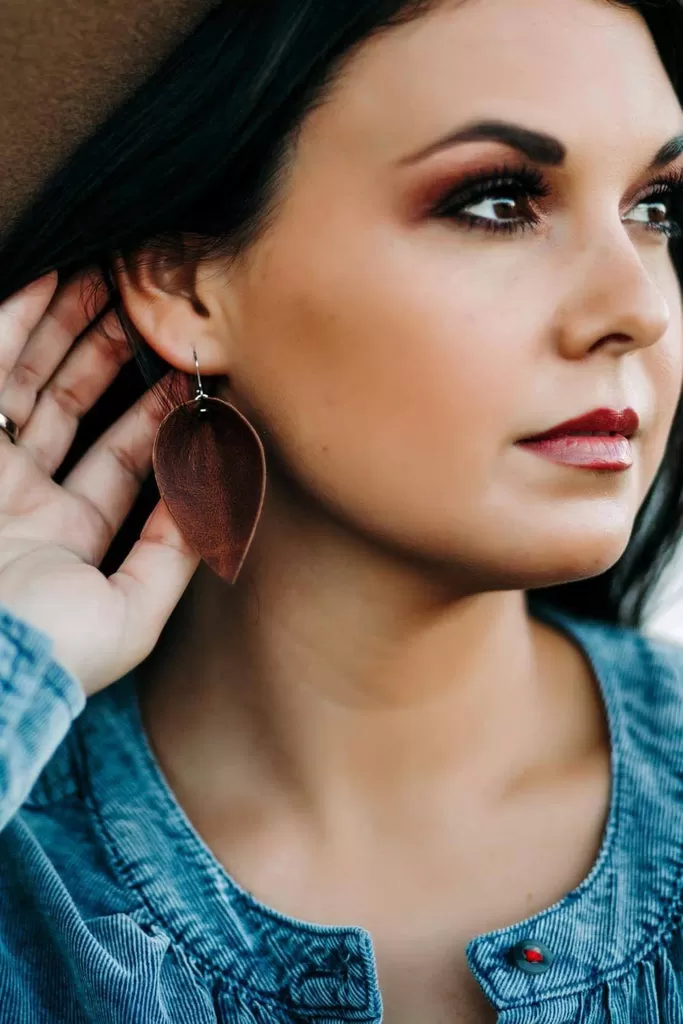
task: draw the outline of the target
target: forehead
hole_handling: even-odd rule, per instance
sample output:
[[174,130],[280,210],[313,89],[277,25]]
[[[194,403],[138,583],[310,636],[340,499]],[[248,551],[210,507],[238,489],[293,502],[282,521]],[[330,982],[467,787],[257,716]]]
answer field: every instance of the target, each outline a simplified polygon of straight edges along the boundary
[[601,148],[637,143],[647,157],[683,125],[680,105],[644,19],[636,10],[602,0],[444,0],[424,15],[368,41],[352,57],[331,96],[335,136],[340,145],[359,146],[384,158],[399,157],[412,146],[418,147],[458,124],[473,119],[507,119],[562,137],[569,150],[594,143]]

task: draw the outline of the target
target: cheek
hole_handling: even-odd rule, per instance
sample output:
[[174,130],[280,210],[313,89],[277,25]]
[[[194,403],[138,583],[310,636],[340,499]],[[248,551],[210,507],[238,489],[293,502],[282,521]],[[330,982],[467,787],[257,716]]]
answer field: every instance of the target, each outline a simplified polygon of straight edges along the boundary
[[673,421],[681,396],[683,380],[683,339],[679,329],[675,338],[653,351],[651,362],[651,379],[653,383],[654,399],[652,405],[656,411],[651,433],[645,443],[646,459],[646,494],[666,453],[667,444]]
[[667,290],[670,313],[670,326],[666,336],[655,346],[644,353],[648,376],[652,389],[650,405],[654,412],[652,427],[645,445],[647,467],[646,491],[651,484],[664,456],[673,421],[681,396],[683,385],[683,310],[679,285],[672,272]]
[[513,306],[502,324],[500,298],[491,296],[490,275],[439,257],[377,232],[370,238],[366,226],[362,251],[351,240],[319,248],[314,259],[288,242],[284,260],[272,250],[259,269],[251,296],[245,296],[244,314],[249,351],[240,385],[264,419],[290,469],[312,490],[377,529],[426,530],[425,516],[447,513],[450,524],[460,507],[490,486],[494,461],[511,441],[511,431],[519,421],[518,398],[529,369],[520,348]]

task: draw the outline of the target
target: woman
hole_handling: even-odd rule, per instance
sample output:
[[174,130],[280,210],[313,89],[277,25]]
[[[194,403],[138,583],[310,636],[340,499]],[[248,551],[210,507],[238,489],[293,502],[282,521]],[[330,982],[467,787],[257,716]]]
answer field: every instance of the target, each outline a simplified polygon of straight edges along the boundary
[[[61,169],[4,242],[0,347],[0,679],[1,683],[0,994],[3,1022],[380,1022],[680,1022],[683,1018],[683,654],[640,631],[645,602],[680,530],[683,343],[677,240],[682,231],[683,119],[672,57],[681,41],[681,8],[584,0],[291,3],[219,7],[148,82]],[[150,388],[114,415],[73,435],[130,359],[132,340]],[[154,465],[161,495],[137,538],[120,531]],[[228,494],[236,535],[220,532]],[[200,404],[219,418],[211,441]],[[96,297],[81,302],[84,279]]]

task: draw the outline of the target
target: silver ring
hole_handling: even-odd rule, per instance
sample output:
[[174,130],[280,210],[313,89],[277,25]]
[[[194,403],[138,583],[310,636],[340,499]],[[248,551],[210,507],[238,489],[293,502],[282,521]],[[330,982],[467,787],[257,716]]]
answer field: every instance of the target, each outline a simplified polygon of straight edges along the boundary
[[8,436],[13,444],[17,444],[19,433],[19,429],[13,420],[0,412],[0,430]]

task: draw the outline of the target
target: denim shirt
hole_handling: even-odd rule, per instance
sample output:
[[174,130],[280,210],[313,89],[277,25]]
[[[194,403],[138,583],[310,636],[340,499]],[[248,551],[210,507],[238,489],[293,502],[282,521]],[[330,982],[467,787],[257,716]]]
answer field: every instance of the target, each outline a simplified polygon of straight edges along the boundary
[[[49,638],[0,607],[0,1024],[332,1024],[381,1022],[382,1004],[371,935],[358,925],[323,926],[290,917],[264,905],[230,877],[190,824],[157,767],[142,727],[132,673],[86,703],[80,685],[52,658]],[[637,632],[531,605],[532,613],[565,631],[584,650],[595,671],[609,724],[612,756],[611,804],[599,856],[584,882],[552,906],[518,924],[472,938],[466,950],[469,967],[504,1024],[655,1024],[683,1024],[683,648]],[[531,960],[519,954],[531,943]]]

